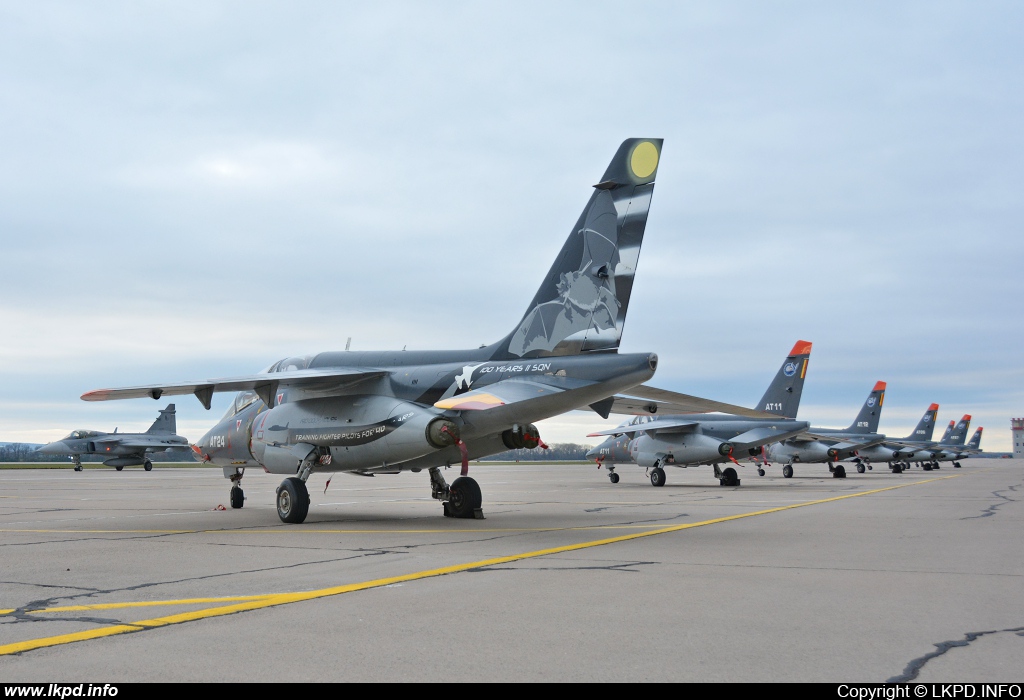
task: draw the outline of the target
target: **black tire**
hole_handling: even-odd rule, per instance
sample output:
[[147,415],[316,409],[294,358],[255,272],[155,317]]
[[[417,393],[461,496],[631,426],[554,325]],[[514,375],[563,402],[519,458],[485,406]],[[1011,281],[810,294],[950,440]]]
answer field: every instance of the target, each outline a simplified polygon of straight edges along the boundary
[[279,517],[283,522],[295,524],[302,523],[308,514],[310,499],[304,482],[296,477],[290,477],[282,482],[277,491],[277,509]]
[[448,511],[451,517],[462,518],[474,518],[476,510],[480,508],[482,503],[482,494],[478,483],[473,479],[467,476],[457,478],[451,485],[449,489],[449,499],[447,503]]
[[900,464],[896,464],[891,467],[891,471],[896,474],[899,474],[903,472],[903,468]]
[[656,467],[651,470],[650,477],[652,486],[659,487],[665,486],[666,478],[665,472],[661,467]]
[[740,482],[738,481],[737,473],[734,468],[729,467],[722,471],[722,477],[720,480],[720,484],[724,486],[738,486]]
[[148,471],[152,471],[153,466],[151,462],[152,461],[147,460],[144,464],[144,470],[148,472]]
[[74,471],[79,472],[83,471],[83,467],[80,465],[74,467]]
[[757,472],[759,476],[763,476],[765,475],[765,471],[763,468],[759,468],[757,471]]
[[858,464],[857,467],[857,472],[862,474],[865,473],[866,469],[864,465],[862,464]]
[[924,464],[922,467],[924,471],[931,471],[932,469],[932,467],[928,464]]
[[867,467],[868,470],[873,470],[873,468],[871,464],[868,464]]
[[962,467],[961,466],[959,462],[954,462],[953,465],[953,467],[958,469]]
[[846,478],[846,473],[844,465],[836,465],[833,473],[833,477],[841,479]]
[[792,478],[794,471],[792,465],[785,465],[782,469],[782,473],[784,478]]
[[615,484],[619,482],[619,476],[616,472],[613,472],[609,473],[609,479],[612,484]]
[[119,472],[123,470],[123,466],[115,466],[115,470]]
[[937,461],[936,463],[933,463],[932,468],[934,470],[938,470],[940,469],[940,465]]
[[239,509],[243,507],[244,503],[244,492],[240,487],[236,486],[231,488],[230,493],[230,504],[233,509]]

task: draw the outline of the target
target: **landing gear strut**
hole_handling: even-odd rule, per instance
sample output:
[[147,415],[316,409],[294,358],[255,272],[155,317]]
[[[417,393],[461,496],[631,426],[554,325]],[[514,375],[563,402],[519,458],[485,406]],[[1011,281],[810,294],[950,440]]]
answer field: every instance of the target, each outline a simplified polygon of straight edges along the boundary
[[83,471],[83,467],[79,455],[73,455],[72,459],[74,466],[74,470],[79,472]]
[[738,477],[735,468],[729,467],[721,471],[716,463],[714,466],[715,475],[720,481],[720,486],[740,486],[741,481]]
[[485,519],[481,509],[482,501],[482,494],[478,483],[469,476],[460,476],[449,486],[440,471],[439,467],[431,467],[429,471],[432,498],[442,501],[445,517],[476,519]]

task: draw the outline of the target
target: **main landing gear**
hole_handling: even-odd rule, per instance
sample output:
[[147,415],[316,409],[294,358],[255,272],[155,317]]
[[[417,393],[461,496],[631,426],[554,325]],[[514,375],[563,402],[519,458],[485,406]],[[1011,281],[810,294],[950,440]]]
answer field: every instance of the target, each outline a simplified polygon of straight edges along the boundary
[[792,478],[794,471],[792,464],[783,465],[782,472],[784,478]]
[[765,476],[765,471],[762,467],[758,467],[757,472],[759,476]]
[[953,462],[953,467],[958,469],[961,468],[961,464],[958,462]]
[[143,464],[144,470],[148,472],[152,470],[153,466],[151,461],[147,459]]
[[892,473],[896,474],[903,473],[904,469],[901,463],[895,462],[889,464]]
[[846,473],[845,468],[842,464],[837,465],[833,465],[830,461],[828,464],[830,472],[832,472],[833,478],[846,478]]
[[659,462],[650,470],[650,479],[652,486],[661,487],[666,483],[666,474],[663,468],[662,469]]
[[721,470],[716,463],[714,466],[715,477],[719,479],[721,486],[740,486],[741,482],[735,469],[731,467]]
[[478,483],[473,479],[467,476],[460,476],[449,486],[440,471],[439,467],[431,467],[429,471],[432,498],[442,501],[445,517],[476,519],[485,519],[481,509],[482,501],[482,494]]

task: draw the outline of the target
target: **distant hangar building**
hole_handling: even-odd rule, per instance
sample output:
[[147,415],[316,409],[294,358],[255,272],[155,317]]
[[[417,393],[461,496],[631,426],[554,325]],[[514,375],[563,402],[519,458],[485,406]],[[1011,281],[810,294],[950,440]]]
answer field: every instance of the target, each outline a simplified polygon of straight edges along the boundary
[[1016,459],[1024,459],[1024,418],[1011,418],[1011,425],[1013,441],[1013,457]]

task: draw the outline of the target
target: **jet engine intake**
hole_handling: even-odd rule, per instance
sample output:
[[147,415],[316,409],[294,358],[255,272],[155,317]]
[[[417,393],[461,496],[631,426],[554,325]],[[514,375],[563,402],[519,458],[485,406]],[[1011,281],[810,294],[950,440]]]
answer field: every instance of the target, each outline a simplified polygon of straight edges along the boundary
[[436,418],[427,424],[425,433],[427,442],[432,446],[439,449],[456,445],[460,439],[460,431],[458,426],[451,420],[444,418]]
[[734,444],[727,442],[722,442],[717,448],[720,455],[727,456],[731,454],[734,448]]
[[511,429],[504,431],[501,436],[504,445],[509,449],[533,449],[539,446],[540,442],[540,438],[539,429],[533,424],[514,424]]

